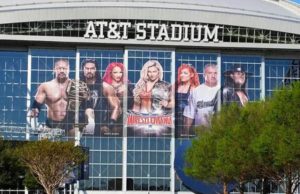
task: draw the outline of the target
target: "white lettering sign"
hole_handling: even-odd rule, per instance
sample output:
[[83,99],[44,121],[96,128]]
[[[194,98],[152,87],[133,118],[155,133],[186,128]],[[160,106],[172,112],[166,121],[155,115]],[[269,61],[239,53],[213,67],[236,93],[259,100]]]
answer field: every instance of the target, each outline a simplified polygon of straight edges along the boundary
[[218,35],[220,27],[219,25],[212,26],[204,25],[198,24],[200,25],[190,24],[192,25],[184,24],[185,25],[177,24],[172,24],[146,23],[137,23],[133,24],[129,22],[119,22],[93,21],[89,21],[87,24],[86,31],[83,38],[98,39],[114,39],[125,40],[129,39],[141,40],[162,41],[168,41],[201,42],[219,42]]
[[137,31],[136,35],[136,39],[139,40],[145,40],[146,38],[146,32],[145,27],[146,29],[146,24],[144,23],[138,23],[136,29],[136,33]]

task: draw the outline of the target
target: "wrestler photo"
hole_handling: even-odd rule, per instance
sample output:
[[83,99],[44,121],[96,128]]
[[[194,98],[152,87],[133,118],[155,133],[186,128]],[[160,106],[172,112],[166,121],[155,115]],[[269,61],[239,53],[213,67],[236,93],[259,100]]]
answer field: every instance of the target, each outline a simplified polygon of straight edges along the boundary
[[[174,106],[174,99],[171,84],[163,80],[163,69],[161,64],[156,60],[148,60],[143,66],[140,74],[140,78],[136,84],[133,90],[133,99],[134,99],[131,118],[131,121],[135,120],[137,124],[133,127],[129,127],[128,134],[132,133],[144,136],[150,135],[151,136],[170,135],[170,127],[173,123],[169,121],[171,117],[172,109]],[[136,116],[134,120],[133,118],[134,114]],[[169,126],[164,126],[165,123]]]
[[87,135],[104,136],[122,136],[123,132],[123,117],[122,110],[123,96],[127,94],[125,91],[126,87],[125,82],[125,73],[124,64],[117,62],[113,62],[108,65],[105,72],[103,77],[101,79],[99,66],[96,60],[92,59],[85,59],[82,63],[82,71],[81,80],[85,81],[90,91],[90,96],[88,100],[82,103],[85,106],[81,106],[81,117],[85,118],[86,126],[83,130],[83,133]]
[[245,106],[249,99],[246,88],[247,78],[249,74],[244,70],[242,65],[236,63],[232,69],[224,73],[225,79],[225,83],[222,89],[222,104],[225,104],[236,103],[240,106]]
[[142,69],[140,74],[140,78],[136,84],[133,90],[134,102],[133,111],[138,113],[149,114],[167,114],[169,110],[173,107],[174,103],[174,98],[173,100],[171,89],[171,85],[163,80],[163,69],[161,65],[158,61],[154,60],[148,60],[144,65]]
[[100,135],[100,125],[103,121],[103,113],[102,111],[104,107],[103,106],[107,104],[103,95],[102,80],[100,75],[99,66],[95,59],[84,59],[81,63],[81,69],[80,80],[86,83],[89,90],[89,95],[88,99],[81,104],[80,109],[80,123],[86,123],[82,131],[83,135],[96,135],[96,136]]
[[109,107],[109,111],[106,120],[102,126],[101,124],[101,134],[104,135],[114,136],[118,136],[122,135],[123,127],[123,106],[124,96],[127,96],[127,90],[126,85],[128,82],[125,68],[123,63],[117,62],[111,62],[107,67],[105,73],[103,77],[103,95],[107,98]]
[[[74,137],[75,133],[74,125],[75,123],[75,116],[76,106],[75,87],[80,86],[69,78],[69,61],[66,59],[60,59],[54,62],[54,70],[55,78],[49,81],[40,84],[31,107],[30,116],[31,117],[37,118],[41,111],[42,106],[45,104],[47,108],[47,118],[45,122],[46,128],[52,128],[61,129],[65,130],[65,134],[68,136]],[[78,100],[78,106],[80,103],[80,101],[87,97],[87,89],[83,84],[82,88],[83,90],[79,93]]]
[[188,106],[188,98],[190,94],[196,87],[200,85],[199,76],[196,69],[190,64],[182,64],[178,67],[177,74],[177,78],[175,86],[175,118],[175,137],[179,137],[186,138],[194,136],[195,134],[194,130],[190,129],[191,130],[187,130],[184,126],[184,118],[183,113],[186,106]]
[[198,126],[202,125],[207,126],[210,124],[210,116],[216,112],[218,103],[218,94],[219,90],[218,77],[218,70],[216,64],[206,64],[204,68],[204,83],[200,84],[192,91],[190,93],[188,100],[188,105],[184,109],[184,126],[186,131],[191,130],[190,128],[194,126]]

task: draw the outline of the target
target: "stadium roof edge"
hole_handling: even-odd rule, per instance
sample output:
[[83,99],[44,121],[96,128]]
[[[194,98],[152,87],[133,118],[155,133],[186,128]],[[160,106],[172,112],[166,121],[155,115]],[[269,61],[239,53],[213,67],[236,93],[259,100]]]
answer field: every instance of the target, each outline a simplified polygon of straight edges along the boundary
[[164,20],[220,24],[258,28],[285,32],[299,34],[300,32],[300,6],[297,5],[287,0],[244,0],[242,4],[239,0],[191,0],[187,2],[183,0],[90,0],[10,0],[10,1],[0,1],[0,24],[56,20],[101,19],[130,19],[153,20]]

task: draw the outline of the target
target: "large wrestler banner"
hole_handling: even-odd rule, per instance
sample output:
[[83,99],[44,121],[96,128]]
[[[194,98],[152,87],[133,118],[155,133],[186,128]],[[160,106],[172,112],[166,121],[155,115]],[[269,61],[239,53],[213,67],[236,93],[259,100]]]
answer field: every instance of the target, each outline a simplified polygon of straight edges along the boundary
[[176,71],[175,94],[175,138],[190,138],[195,136],[195,127],[202,125],[208,126],[210,122],[210,116],[217,111],[218,105],[220,85],[218,68],[217,63],[217,56],[213,54],[207,54],[179,53],[176,57]]
[[128,68],[128,72],[130,80],[129,81],[128,88],[132,88],[132,96],[128,96],[127,125],[127,135],[130,136],[155,137],[170,137],[174,126],[173,121],[174,99],[173,91],[171,83],[171,53],[163,51],[129,51]]
[[30,128],[37,133],[40,139],[45,138],[54,138],[67,136],[73,138],[76,126],[75,123],[75,112],[76,100],[80,101],[87,96],[86,87],[82,87],[83,89],[77,99],[75,97],[74,92],[79,83],[75,81],[75,53],[71,51],[40,50],[32,50],[31,79],[31,102],[27,116]]
[[90,56],[90,53],[82,49],[81,54],[80,80],[86,84],[89,90],[88,97],[85,101],[83,101],[80,107],[80,122],[85,124],[82,130],[82,134],[88,136],[113,136],[118,137],[123,135],[123,102],[126,94],[127,72],[122,62],[123,60],[121,52],[115,51],[106,52],[107,57],[103,57],[103,51],[97,51],[97,56]]
[[33,50],[32,57],[31,104],[28,114],[29,125],[40,134],[47,134],[54,136],[57,131],[62,136],[73,138],[77,129],[85,136],[123,136],[123,100],[126,94],[127,72],[123,64],[123,51],[115,50],[110,51],[100,50],[80,50],[80,59],[79,66],[76,66],[75,57],[75,53],[70,51],[63,52],[48,50],[43,51],[37,50]]

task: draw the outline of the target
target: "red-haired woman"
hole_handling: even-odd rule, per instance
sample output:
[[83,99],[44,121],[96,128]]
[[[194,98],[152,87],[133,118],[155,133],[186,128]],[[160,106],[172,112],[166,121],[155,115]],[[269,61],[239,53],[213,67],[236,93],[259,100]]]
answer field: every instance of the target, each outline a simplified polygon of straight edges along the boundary
[[176,98],[175,109],[175,116],[176,136],[179,137],[188,137],[194,135],[187,131],[184,131],[184,118],[183,114],[185,106],[189,105],[188,104],[188,98],[192,90],[197,87],[200,83],[197,71],[196,70],[192,65],[188,64],[182,64],[178,69],[178,73],[176,85],[176,93],[175,100]]
[[117,120],[111,120],[109,124],[109,128],[114,127],[116,126],[114,125],[120,122],[122,123],[122,107],[123,97],[125,94],[125,88],[126,90],[125,81],[127,79],[125,75],[125,69],[123,63],[117,62],[111,62],[107,67],[104,75],[102,79],[103,81],[103,92],[104,96],[108,99],[110,105],[114,110],[117,106],[118,108],[117,114],[118,114]]
[[125,83],[127,80],[126,76],[125,75],[125,69],[123,63],[116,62],[112,62],[107,66],[106,71],[103,77],[103,81],[104,91],[106,87],[107,88],[113,88],[115,92],[116,96],[118,96],[118,97],[120,101],[124,100],[122,98],[124,94],[126,87],[125,88]]

